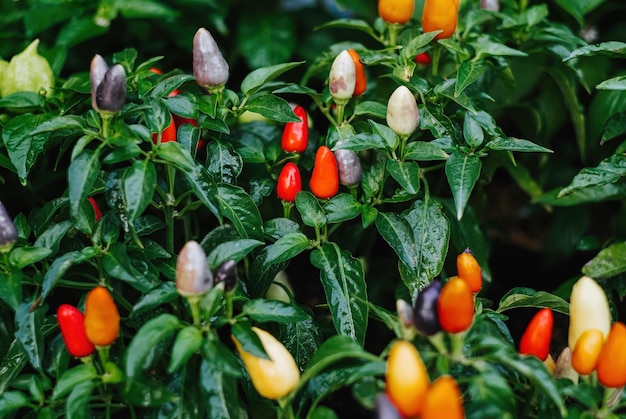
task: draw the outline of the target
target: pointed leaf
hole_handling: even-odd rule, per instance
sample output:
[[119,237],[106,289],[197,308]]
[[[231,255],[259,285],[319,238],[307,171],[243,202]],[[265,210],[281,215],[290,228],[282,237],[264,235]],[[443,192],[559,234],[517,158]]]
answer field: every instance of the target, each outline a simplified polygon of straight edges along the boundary
[[462,218],[464,210],[473,189],[479,177],[482,164],[479,157],[463,153],[459,151],[455,151],[446,162],[445,168],[446,176],[454,198],[456,209],[456,214],[458,221]]
[[258,240],[263,240],[263,222],[258,208],[250,196],[246,193],[244,189],[238,186],[227,184],[219,184],[218,189],[217,200],[219,204],[220,213],[231,221],[236,230],[242,238],[248,238]]
[[387,160],[387,170],[390,174],[407,193],[414,195],[418,193],[420,186],[419,167],[417,163],[413,162],[399,162],[395,160]]
[[584,274],[598,279],[616,276],[626,271],[626,242],[618,242],[620,243],[615,243],[603,249],[590,261],[585,264],[582,269]]
[[71,162],[68,171],[70,206],[70,216],[76,228],[85,233],[90,233],[90,226],[81,222],[80,211],[80,207],[87,199],[92,190],[98,176],[99,176],[101,167],[100,158],[100,149],[93,150],[89,149],[85,149]]
[[260,68],[253,71],[245,77],[241,84],[241,89],[242,93],[249,96],[255,92],[264,85],[287,71],[300,65],[305,62],[293,62],[275,65],[273,66]]
[[33,300],[27,300],[21,304],[15,315],[15,336],[22,346],[32,366],[37,370],[41,371],[44,352],[44,337],[41,331],[44,317],[48,307],[44,304],[41,304],[35,308]]

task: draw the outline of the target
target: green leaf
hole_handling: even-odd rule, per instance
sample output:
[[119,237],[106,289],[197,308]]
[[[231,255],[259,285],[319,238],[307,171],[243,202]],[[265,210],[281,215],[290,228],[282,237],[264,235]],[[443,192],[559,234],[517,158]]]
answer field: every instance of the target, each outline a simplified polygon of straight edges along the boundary
[[32,136],[31,132],[35,130],[38,125],[46,121],[49,116],[25,114],[10,118],[2,130],[2,138],[11,162],[15,168],[22,184],[26,186],[26,179],[32,167],[35,163],[39,155],[43,152],[46,145],[50,138],[50,135],[43,135]]
[[457,97],[469,86],[477,80],[482,75],[485,70],[484,62],[480,61],[466,60],[461,63],[458,69],[457,73],[457,77],[454,94]]
[[361,214],[361,205],[352,194],[341,193],[331,198],[324,204],[323,209],[326,215],[327,221],[329,223],[337,223],[349,220],[355,218]]
[[7,272],[0,271],[0,299],[15,311],[17,311],[22,300],[22,291],[23,271],[19,269],[15,269]]
[[401,55],[405,62],[412,62],[416,56],[420,53],[423,48],[433,41],[439,32],[435,31],[427,32],[411,38],[407,45],[401,49]]
[[623,58],[626,54],[626,43],[615,41],[610,41],[597,44],[583,46],[572,51],[563,61],[564,61],[583,56],[606,55],[615,58]]
[[293,112],[287,101],[272,94],[262,94],[258,95],[254,95],[249,101],[246,108],[248,111],[255,112],[269,119],[280,123],[295,122],[300,122],[300,120]]
[[28,362],[28,356],[18,339],[14,339],[11,343],[8,350],[0,364],[0,394],[4,393],[14,378],[20,374]]
[[302,222],[306,225],[311,227],[320,228],[324,226],[327,222],[326,216],[319,202],[312,193],[305,191],[301,191],[296,196],[295,204],[302,218]]
[[395,160],[388,160],[386,169],[389,173],[407,193],[414,195],[418,193],[420,188],[420,184],[419,167],[417,163],[413,162],[399,162]]
[[470,44],[475,47],[476,60],[480,60],[482,58],[492,56],[511,56],[524,57],[528,55],[525,52],[511,48],[501,43],[492,41],[489,36],[486,35],[479,37],[477,41]]
[[356,116],[372,116],[384,120],[386,117],[386,105],[376,101],[365,101],[356,103],[353,115]]
[[238,396],[239,395],[238,380],[235,378],[226,374],[220,370],[218,363],[203,360],[200,367],[200,383],[205,396],[205,401],[207,408],[206,416],[215,419],[226,419],[237,418],[246,416],[246,412],[242,410],[242,405]]
[[310,240],[303,233],[297,232],[287,233],[282,236],[275,242],[267,247],[267,255],[265,263],[270,264],[274,264],[288,261],[304,251],[312,247]]
[[626,113],[622,112],[617,112],[619,113],[614,114],[607,120],[602,133],[601,143],[602,145],[608,141],[612,140],[621,136],[626,133]]
[[367,328],[368,312],[366,286],[362,264],[358,259],[354,258],[346,251],[340,249],[335,243],[324,243],[320,248],[313,251],[310,257],[311,263],[317,268],[321,270],[320,276],[332,316],[335,329],[339,334],[351,337],[362,345],[365,339],[365,333]]
[[57,252],[61,241],[66,235],[72,227],[71,222],[67,221],[62,221],[48,227],[45,231],[38,236],[34,244],[34,247],[38,247],[49,248],[53,254]]
[[600,162],[598,166],[590,168],[584,168],[573,178],[571,183],[560,191],[558,196],[562,197],[585,188],[596,188],[611,183],[616,183],[626,175],[626,158],[622,155],[612,155],[612,156]]
[[244,59],[250,68],[256,68],[268,66],[284,62],[292,56],[297,44],[296,28],[290,15],[282,11],[273,8],[272,13],[241,13],[236,26],[237,30],[237,43]]
[[22,92],[17,92],[4,97],[0,99],[0,108],[7,108],[18,109],[23,108],[27,109],[32,108],[41,108],[44,104],[41,95],[35,92],[28,92],[24,91]]
[[245,321],[240,321],[232,326],[231,333],[240,344],[243,350],[258,358],[270,359],[266,352],[257,334],[252,329],[249,323]]
[[363,32],[370,35],[374,38],[377,38],[377,34],[367,21],[357,19],[340,19],[327,22],[317,27],[316,29],[329,28],[344,28],[351,29]]
[[160,342],[170,338],[176,329],[180,328],[180,321],[175,315],[165,313],[146,322],[137,332],[128,346],[126,353],[125,371],[129,379],[132,380],[138,376],[140,372],[149,366],[145,365],[151,352]]
[[9,414],[18,410],[25,407],[30,406],[30,399],[23,393],[19,391],[8,391],[1,394],[0,397],[0,417],[9,417]]
[[187,363],[193,354],[199,351],[203,342],[203,336],[202,332],[197,326],[189,325],[178,332],[172,348],[170,363],[168,367],[168,373],[171,374]]
[[341,362],[350,359],[363,360],[376,362],[381,360],[379,358],[365,351],[359,343],[347,336],[339,335],[335,335],[326,340],[315,353],[308,363],[302,376],[301,383],[303,383],[307,380],[318,375],[327,368],[337,362]]
[[95,150],[89,149],[84,150],[70,163],[68,171],[70,207],[70,213],[71,219],[76,228],[81,231],[87,233],[91,233],[89,225],[85,223],[80,215],[80,210],[81,206],[86,200],[90,194],[100,173],[101,166],[100,159],[100,148]]
[[157,177],[155,165],[151,161],[147,160],[137,160],[125,170],[123,177],[123,189],[129,217],[129,222],[133,222],[140,216],[141,216],[152,200],[156,186]]
[[416,241],[413,235],[413,231],[407,220],[399,214],[392,212],[387,213],[379,212],[375,221],[378,232],[383,238],[394,250],[402,263],[408,267],[413,272],[417,272],[418,268],[418,250],[416,246]]
[[528,152],[543,152],[552,153],[552,150],[546,148],[538,145],[532,142],[527,140],[514,138],[510,137],[500,137],[488,142],[485,147],[491,150],[509,151]]
[[242,238],[247,238],[259,240],[263,240],[263,223],[260,212],[251,197],[247,194],[243,188],[234,185],[226,184],[219,184],[218,189],[217,200],[219,204],[220,213],[231,221],[236,230]]
[[605,2],[603,0],[554,0],[560,6],[568,13],[574,17],[581,26],[583,26],[585,22],[584,18],[586,14],[590,12],[598,6]]
[[52,396],[52,400],[57,400],[63,397],[67,394],[77,385],[82,382],[97,379],[98,375],[93,365],[82,364],[65,371],[61,377],[58,380],[55,386]]
[[482,164],[478,156],[465,154],[459,151],[455,151],[450,156],[445,165],[445,172],[454,198],[456,209],[456,214],[458,221],[462,218],[464,210],[473,189],[479,177]]
[[95,381],[84,381],[76,384],[72,389],[66,401],[66,411],[67,417],[89,417],[88,408],[90,398],[95,386]]
[[179,295],[176,289],[174,282],[163,282],[163,283],[143,294],[141,298],[134,305],[131,312],[131,316],[138,314],[144,311],[149,310],[174,301],[178,298]]
[[518,288],[514,288],[502,298],[496,312],[500,313],[513,308],[527,307],[538,308],[548,307],[555,311],[565,314],[569,314],[569,305],[567,301],[555,295],[542,291],[536,291],[528,288],[522,289]]
[[626,90],[626,76],[618,76],[606,80],[597,85],[596,88],[602,90]]
[[626,271],[626,242],[621,242],[617,243],[614,243],[603,249],[591,260],[584,265],[582,269],[583,273],[594,278],[609,278],[620,274]]
[[483,143],[484,139],[484,131],[478,123],[472,116],[470,113],[465,113],[464,119],[463,134],[466,143],[473,149],[477,148]]
[[404,160],[428,161],[445,160],[450,156],[444,150],[431,143],[418,141],[414,141],[407,144],[404,151]]
[[275,300],[270,300],[261,298],[248,301],[243,307],[242,312],[248,316],[253,320],[261,323],[270,322],[289,323],[303,321],[311,318],[309,314],[295,305],[291,305],[281,301]]
[[38,125],[36,129],[30,135],[36,135],[55,131],[64,130],[79,132],[85,131],[86,127],[85,120],[77,116],[69,115],[63,115],[61,116],[57,116],[46,121]]
[[118,2],[115,3],[124,17],[128,19],[151,18],[166,18],[170,19],[176,17],[180,14],[178,10],[169,7],[160,2],[149,0],[134,0],[130,1]]
[[241,173],[243,166],[242,157],[235,150],[231,143],[218,140],[210,142],[206,147],[207,159],[207,169],[211,176],[219,182],[235,184],[237,177]]
[[299,62],[290,62],[257,69],[248,74],[241,83],[241,90],[243,94],[250,96],[270,81],[284,73],[304,63],[304,61]]
[[296,322],[279,323],[280,331],[280,340],[293,356],[298,366],[302,369],[315,353],[318,349],[322,342],[322,336],[318,326],[314,319],[308,317],[308,319]]
[[102,259],[102,263],[105,270],[108,274],[127,283],[139,291],[146,292],[150,290],[156,285],[155,281],[139,272],[135,266],[133,266],[132,261],[128,254],[128,248],[122,243],[114,243],[109,249]]
[[341,139],[332,147],[332,151],[341,149],[358,151],[372,149],[380,149],[387,150],[387,144],[380,135],[373,133],[361,133],[356,135]]
[[20,305],[15,315],[15,336],[22,346],[31,364],[36,370],[41,371],[44,352],[44,337],[41,331],[45,314],[48,308],[46,304],[34,305],[34,300],[26,300]]
[[88,259],[82,252],[74,251],[63,254],[56,259],[54,261],[46,273],[43,282],[41,296],[42,300],[45,300],[57,283],[73,265],[81,263]]
[[384,140],[389,151],[394,151],[398,147],[400,140],[398,134],[386,125],[377,122],[372,120],[367,120],[372,129],[374,134],[379,135]]
[[[167,97],[164,102],[164,103],[171,111],[170,102],[174,103],[178,101],[185,100],[183,97],[178,98],[178,96],[168,97],[171,93],[185,83],[195,80],[193,76],[188,74],[176,74],[162,80],[156,85],[154,87],[150,93],[151,96],[155,98]],[[197,116],[196,114],[189,117]]]
[[232,241],[228,241],[220,244],[209,253],[207,257],[211,269],[215,269],[219,264],[227,260],[232,260],[238,262],[259,246],[263,245],[265,243],[258,240],[250,239],[239,239]]
[[39,262],[44,259],[52,253],[52,249],[44,247],[25,246],[13,249],[10,254],[10,263],[14,268],[21,269],[29,265]]
[[277,263],[268,263],[267,259],[269,252],[269,245],[261,250],[255,258],[250,269],[249,278],[247,282],[248,294],[251,298],[256,298],[264,295],[276,275],[287,266],[287,262]]

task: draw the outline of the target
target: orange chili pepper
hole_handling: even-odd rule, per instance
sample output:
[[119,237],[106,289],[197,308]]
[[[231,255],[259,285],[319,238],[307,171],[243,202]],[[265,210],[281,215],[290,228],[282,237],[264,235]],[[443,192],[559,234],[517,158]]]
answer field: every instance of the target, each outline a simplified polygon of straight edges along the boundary
[[599,382],[606,387],[618,388],[626,385],[626,325],[620,322],[615,322],[612,326],[605,342],[599,355],[598,362],[596,366],[596,371]]
[[466,282],[457,276],[449,279],[444,285],[441,291],[437,305],[439,322],[443,330],[449,333],[458,333],[467,330],[472,324],[474,313],[474,301],[472,293]]
[[326,146],[321,146],[317,151],[313,170],[309,184],[312,193],[319,198],[325,199],[333,197],[337,194],[339,187],[339,182],[337,162],[333,152]]
[[481,268],[469,248],[468,247],[465,251],[458,255],[456,263],[457,267],[457,275],[463,279],[468,285],[470,289],[473,293],[477,293],[482,288],[482,273]]
[[430,387],[426,393],[420,419],[439,419],[443,418],[450,419],[461,419],[465,418],[462,396],[456,380],[452,376],[445,375],[437,378]]
[[604,335],[599,329],[586,329],[579,337],[574,347],[572,354],[572,366],[576,372],[582,375],[590,375],[594,370],[598,361],[604,342]]
[[356,81],[353,96],[360,96],[365,92],[367,84],[367,80],[364,67],[357,52],[351,49],[347,50],[351,57],[355,65],[356,75]]
[[107,288],[99,286],[90,291],[87,296],[85,302],[85,332],[89,340],[96,346],[107,346],[113,343],[117,338],[119,334],[120,318],[117,307]]
[[440,30],[444,31],[436,35],[435,39],[445,39],[450,37],[455,32],[458,21],[458,16],[459,0],[425,0],[422,16],[422,27],[424,32],[430,32]]
[[414,10],[415,2],[414,0],[379,0],[378,5],[378,11],[379,15],[385,22],[397,24],[405,24],[412,18]]

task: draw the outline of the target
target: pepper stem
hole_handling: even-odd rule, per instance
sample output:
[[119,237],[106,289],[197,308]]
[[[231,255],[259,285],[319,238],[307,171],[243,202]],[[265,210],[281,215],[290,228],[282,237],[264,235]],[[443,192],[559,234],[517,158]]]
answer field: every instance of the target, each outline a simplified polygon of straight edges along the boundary
[[200,306],[199,308],[200,299],[199,297],[194,295],[195,296],[191,296],[187,297],[187,300],[189,304],[191,311],[194,326],[200,326],[201,321],[200,312]]
[[108,345],[106,346],[96,346],[101,362],[102,365],[105,365],[109,360],[109,350],[110,346]]

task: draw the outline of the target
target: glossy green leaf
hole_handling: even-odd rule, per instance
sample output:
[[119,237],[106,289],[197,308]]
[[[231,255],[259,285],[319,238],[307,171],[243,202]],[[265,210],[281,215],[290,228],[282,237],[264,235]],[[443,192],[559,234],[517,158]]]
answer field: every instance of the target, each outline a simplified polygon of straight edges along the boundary
[[381,136],[375,133],[361,133],[342,139],[336,142],[332,149],[333,151],[341,149],[358,151],[372,149],[387,149],[387,144]]
[[367,327],[368,313],[366,285],[364,277],[363,267],[360,261],[352,256],[347,251],[341,250],[335,243],[325,243],[320,248],[313,251],[310,257],[311,263],[321,271],[320,276],[335,328],[338,333],[350,337],[363,344]]
[[295,122],[300,122],[300,120],[293,112],[287,101],[272,94],[265,94],[261,95],[256,95],[251,98],[247,105],[247,111],[255,112],[269,119],[280,123]]
[[482,164],[478,156],[465,154],[459,151],[450,154],[450,158],[446,161],[445,172],[454,198],[456,209],[456,216],[459,221],[462,217],[466,206],[472,191],[480,175]]
[[463,130],[463,134],[465,141],[470,147],[474,149],[479,147],[483,143],[484,139],[484,132],[482,128],[476,120],[472,116],[470,113],[465,113],[464,119]]
[[46,304],[42,304],[35,306],[34,300],[25,300],[19,307],[15,314],[15,336],[22,346],[29,359],[31,365],[37,370],[41,370],[43,366],[44,346],[44,337],[41,331],[45,314],[48,308]]
[[408,194],[414,195],[418,193],[420,188],[420,177],[418,164],[414,162],[399,162],[395,160],[388,160],[386,169],[389,173]]
[[215,247],[207,256],[210,268],[215,269],[219,264],[227,260],[233,260],[237,263],[256,248],[264,244],[264,243],[258,240],[250,239],[236,239],[238,240],[224,242]]
[[296,222],[290,219],[281,217],[270,219],[265,221],[264,226],[264,230],[266,235],[276,240],[288,233],[295,233],[300,232],[300,225]]
[[243,188],[237,186],[226,184],[219,184],[218,189],[217,200],[219,204],[220,213],[225,217],[229,219],[236,230],[242,238],[247,238],[259,240],[263,240],[263,222],[258,208],[252,199]]
[[[249,68],[260,68],[284,62],[293,56],[297,44],[296,27],[290,15],[279,9],[273,9],[273,13],[241,13],[236,26],[238,45],[242,55]],[[246,90],[242,82],[242,92]],[[266,87],[265,82],[260,88]]]
[[102,263],[105,270],[108,274],[127,283],[139,291],[146,292],[153,288],[157,284],[151,278],[147,277],[134,266],[131,259],[128,254],[128,248],[122,243],[114,243],[109,249],[102,259]]
[[276,275],[287,266],[287,262],[275,263],[268,262],[269,246],[261,250],[255,257],[250,270],[248,282],[247,280],[248,293],[251,298],[257,298],[264,295]]
[[379,358],[365,351],[360,344],[356,342],[348,336],[337,335],[329,338],[323,343],[308,363],[302,376],[301,382],[316,376],[334,363],[350,359],[379,362]]
[[293,356],[298,366],[303,370],[305,366],[321,345],[323,339],[319,327],[314,319],[311,318],[296,322],[280,323],[280,340]]
[[585,23],[585,15],[587,14],[603,3],[603,0],[555,0],[555,2],[576,19],[581,26]]
[[479,37],[477,41],[471,44],[475,47],[476,60],[477,59],[490,56],[514,56],[523,57],[529,55],[524,52],[519,50],[514,49],[503,44],[493,41],[489,36],[485,35],[480,37]]
[[457,71],[457,78],[455,88],[454,95],[458,97],[465,89],[477,80],[483,74],[485,70],[485,66],[483,61],[466,60],[461,63]]
[[626,242],[617,242],[619,243],[614,243],[603,249],[592,259],[583,266],[582,271],[584,274],[598,279],[616,276],[626,271]]
[[256,333],[252,329],[251,325],[245,321],[240,321],[232,326],[231,332],[234,337],[240,344],[243,350],[256,357],[266,359],[270,359],[265,350],[261,341]]
[[270,322],[289,323],[302,321],[310,319],[310,315],[295,305],[288,304],[278,300],[258,299],[254,299],[247,302],[243,307],[242,312],[248,316],[253,320],[261,323]]
[[25,246],[13,249],[10,254],[10,262],[13,267],[17,269],[21,269],[29,265],[39,262],[44,259],[52,253],[52,249],[44,247]]
[[323,209],[326,215],[327,221],[329,223],[337,223],[349,220],[357,217],[361,212],[361,205],[352,194],[341,193],[331,198],[323,205]]
[[156,167],[151,161],[147,160],[137,160],[125,170],[123,177],[123,189],[130,222],[134,222],[139,216],[141,216],[150,203],[153,197],[157,180]]
[[611,183],[615,183],[622,179],[626,174],[626,158],[622,155],[614,155],[602,161],[595,167],[590,167],[584,168],[573,178],[571,183],[560,191],[558,196],[562,197],[584,188],[596,188]]
[[246,95],[251,95],[258,90],[268,82],[274,79],[284,73],[302,64],[304,62],[291,62],[257,69],[248,74],[241,83],[241,91]]
[[23,393],[19,391],[7,391],[0,395],[0,416],[5,417],[9,417],[10,414],[22,408],[27,407],[31,405],[30,399]]
[[96,180],[100,173],[101,166],[100,161],[100,149],[93,150],[89,149],[85,149],[70,163],[68,171],[70,206],[70,214],[72,221],[78,230],[90,233],[89,225],[85,225],[80,216],[80,206],[87,198],[91,192]]
[[[573,50],[564,60],[564,61],[583,56],[603,55],[607,55],[610,57],[621,58],[626,56],[626,43],[617,41],[609,41],[607,42],[602,42],[597,44],[587,45]],[[562,2],[562,0],[557,1]]]
[[97,371],[93,365],[81,364],[65,371],[56,383],[52,396],[52,400],[58,400],[71,392],[73,388],[81,382],[95,380],[98,376]]
[[388,244],[393,248],[401,262],[413,272],[416,272],[418,268],[418,250],[413,231],[407,220],[399,214],[392,212],[378,212],[376,220],[376,226],[379,233]]
[[407,144],[404,151],[404,160],[428,161],[445,160],[450,156],[444,150],[431,143],[418,141],[414,141]]
[[241,157],[235,150],[232,144],[223,141],[217,140],[209,143],[206,148],[207,158],[207,169],[210,174],[216,181],[231,184],[235,184],[237,179],[243,168],[243,161]]
[[293,258],[302,252],[312,247],[310,240],[304,234],[297,232],[292,233],[288,233],[279,238],[277,241],[267,247],[267,257],[265,263],[273,264],[278,263],[285,262]]
[[319,202],[312,193],[305,191],[301,191],[296,196],[295,205],[302,218],[303,223],[311,227],[320,228],[324,226],[327,222],[326,216]]
[[203,340],[202,330],[195,326],[191,325],[185,327],[179,331],[174,342],[172,349],[170,361],[168,368],[168,373],[170,374],[176,371],[188,362],[192,355],[200,350]]
[[42,300],[48,296],[58,282],[72,266],[83,262],[88,259],[83,253],[76,251],[72,251],[64,254],[55,259],[51,266],[46,273],[44,277],[41,296]]
[[493,140],[487,143],[485,147],[491,150],[509,151],[526,152],[541,152],[552,153],[552,150],[545,148],[527,140],[520,139],[508,137],[501,137]]
[[0,271],[0,299],[6,303],[13,311],[17,311],[22,301],[22,292],[23,270],[15,269],[7,272]]
[[325,28],[346,28],[360,31],[370,35],[374,38],[378,37],[376,33],[369,23],[365,21],[360,19],[356,19],[342,18],[343,19],[334,20],[323,24],[318,27],[318,29]]
[[174,282],[163,282],[163,283],[152,289],[144,293],[141,298],[139,298],[133,307],[131,312],[131,316],[175,301],[179,296]]
[[174,332],[181,326],[178,318],[171,314],[166,313],[158,316],[146,322],[136,333],[130,343],[126,352],[125,369],[126,374],[131,381],[138,376],[141,371],[148,367],[146,363],[150,354],[154,347],[164,340],[169,339]]
[[13,379],[20,374],[28,362],[28,357],[26,352],[19,341],[15,338],[11,343],[6,354],[4,356],[0,365],[0,393],[4,393]]
[[[555,311],[565,314],[569,314],[569,306],[568,302],[557,296],[544,291],[537,291],[530,289],[522,289],[514,288],[502,298],[496,312],[500,313],[513,308],[528,307],[539,308],[548,307]],[[525,291],[522,293],[519,291]]]
[[626,90],[626,76],[618,76],[606,80],[597,85],[596,88],[600,90]]
[[200,384],[206,397],[207,417],[218,419],[228,419],[245,416],[238,394],[237,380],[233,377],[223,373],[215,362],[209,362],[203,359],[200,369]]

